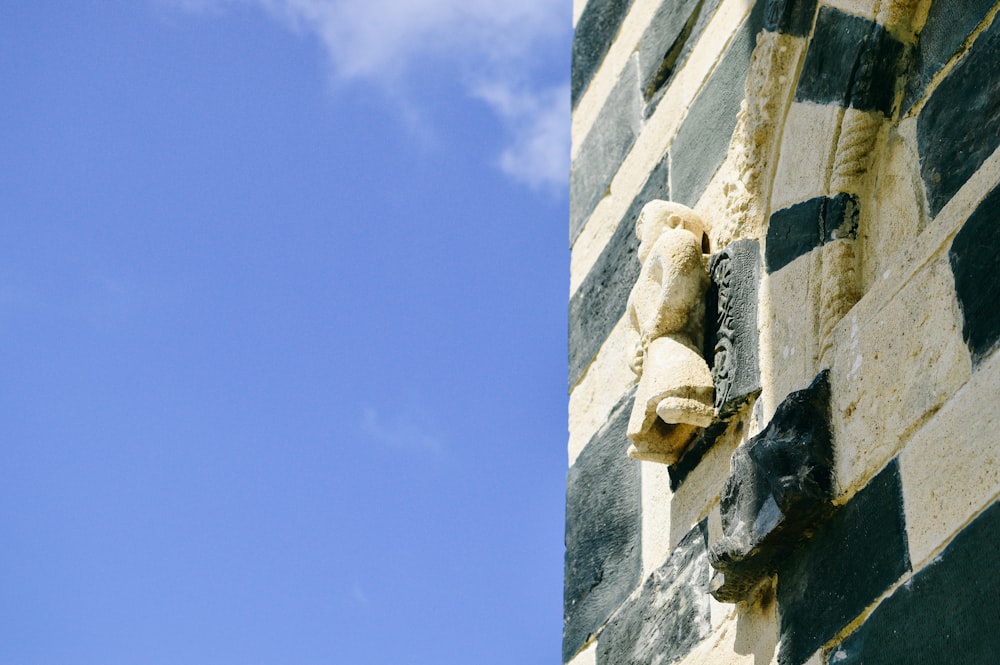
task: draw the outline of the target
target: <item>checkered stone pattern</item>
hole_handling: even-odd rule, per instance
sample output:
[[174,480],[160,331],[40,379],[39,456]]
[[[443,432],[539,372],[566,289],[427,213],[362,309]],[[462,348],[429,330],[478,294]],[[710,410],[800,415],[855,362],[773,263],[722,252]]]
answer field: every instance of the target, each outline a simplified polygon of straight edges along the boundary
[[[815,665],[991,662],[1000,651],[997,575],[1000,526],[1000,301],[1000,33],[1000,3],[985,0],[577,0],[571,88],[573,140],[570,185],[569,416],[563,662],[581,665],[646,663]],[[635,224],[643,205],[659,198],[692,207],[710,226],[704,265],[711,276],[703,354],[711,367],[721,328],[740,343],[740,363],[714,370],[725,406],[673,466],[628,459],[626,429],[637,380],[630,368],[625,306],[640,269]],[[783,476],[770,468],[742,475],[733,462],[780,430],[788,402],[820,377],[829,385],[829,500],[813,521],[755,503],[752,518],[760,523],[764,562],[735,592],[713,597],[712,555],[733,533],[733,518],[720,503],[724,494],[780,498],[780,488],[757,486]],[[800,442],[794,433],[779,444],[792,453]]]

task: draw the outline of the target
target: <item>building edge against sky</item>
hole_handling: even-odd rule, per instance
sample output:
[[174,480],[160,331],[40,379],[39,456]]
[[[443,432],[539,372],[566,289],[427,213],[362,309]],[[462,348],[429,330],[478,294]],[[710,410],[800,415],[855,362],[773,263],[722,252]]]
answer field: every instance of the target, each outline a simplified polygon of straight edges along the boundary
[[[995,400],[1000,381],[1000,152],[1000,5],[991,0],[576,0],[571,90],[573,143],[570,182],[569,426],[564,597],[563,662],[575,665],[706,664],[976,663],[992,661],[1000,648],[1000,581],[1000,408]],[[648,377],[673,363],[671,353],[702,355],[713,376],[715,414],[703,421],[649,400]],[[661,325],[652,334],[638,320],[653,283],[667,301],[681,274],[703,273],[701,292],[685,301],[686,338]],[[680,218],[693,214],[707,227],[700,267],[647,237],[656,210],[681,210],[663,233],[676,233]],[[652,432],[681,446],[678,453],[630,453],[636,411],[662,414]],[[656,339],[682,339],[659,361]],[[677,207],[646,206],[661,199]]]

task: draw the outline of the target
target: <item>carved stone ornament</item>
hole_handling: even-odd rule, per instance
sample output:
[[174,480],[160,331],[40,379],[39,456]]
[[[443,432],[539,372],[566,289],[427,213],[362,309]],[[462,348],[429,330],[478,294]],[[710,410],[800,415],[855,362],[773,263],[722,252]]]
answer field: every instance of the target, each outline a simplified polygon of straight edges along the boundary
[[718,573],[712,580],[711,593],[720,602],[735,602],[742,600],[790,554],[808,534],[832,512],[832,475],[833,449],[829,409],[830,392],[828,371],[823,371],[807,389],[791,393],[778,407],[771,421],[761,433],[737,448],[732,457],[732,471],[723,488],[720,503],[723,537],[709,548],[709,561]]
[[749,239],[743,239],[734,242],[712,256],[709,268],[712,282],[708,298],[710,319],[714,310],[715,316],[709,340],[713,348],[708,351],[713,357],[712,372],[715,385],[715,409],[719,419],[727,419],[738,411],[741,406],[761,391],[758,357],[758,287],[760,279],[760,259],[759,242]]
[[642,268],[627,304],[627,322],[633,345],[633,356],[629,364],[639,380],[627,433],[632,442],[627,454],[634,459],[674,464],[700,429],[712,423],[714,415],[713,400],[714,390],[711,372],[701,352],[704,332],[705,295],[709,281],[702,252],[706,229],[700,217],[692,210],[680,204],[656,200],[645,205],[636,223],[636,232],[640,242],[638,255]]

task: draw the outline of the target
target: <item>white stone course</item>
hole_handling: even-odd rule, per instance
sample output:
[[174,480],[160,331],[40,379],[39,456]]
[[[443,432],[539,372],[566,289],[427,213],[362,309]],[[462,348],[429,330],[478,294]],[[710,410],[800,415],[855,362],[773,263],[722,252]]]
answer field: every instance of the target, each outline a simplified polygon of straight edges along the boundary
[[863,292],[873,287],[885,270],[891,270],[893,256],[899,248],[911,242],[926,226],[926,205],[919,173],[914,167],[919,161],[916,151],[915,120],[905,120],[887,136],[872,190],[878,194],[866,196],[863,204],[858,236],[859,250],[861,258],[860,275]]
[[572,17],[573,27],[575,28],[587,4],[587,0],[573,0],[573,8]]
[[596,642],[592,642],[573,658],[567,665],[597,665],[597,655]]
[[855,15],[870,19],[874,19],[879,6],[883,2],[887,3],[890,0],[824,0],[821,6],[829,6],[840,10],[846,13]]
[[771,598],[767,603],[744,607],[726,617],[721,624],[687,656],[679,661],[678,665],[777,665],[777,642],[778,628],[777,603]]
[[636,382],[636,376],[628,366],[628,335],[626,322],[623,317],[615,326],[577,384],[570,393],[568,409],[569,413],[569,465],[571,466],[590,439],[605,423],[614,407]]
[[827,195],[829,176],[833,163],[837,129],[845,112],[835,105],[822,105],[809,102],[793,102],[786,115],[782,141],[772,190],[770,209],[772,213],[811,198]]
[[816,361],[816,304],[820,288],[820,252],[815,250],[797,258],[775,273],[762,275],[758,308],[758,318],[760,329],[759,352],[762,392],[758,399],[762,417],[758,420],[767,424],[779,404],[790,392],[806,388],[817,374]]
[[900,455],[900,468],[910,556],[915,570],[923,567],[967,523],[1000,495],[1000,411],[997,407],[997,397],[1000,392],[1000,354],[994,353],[972,376],[970,380],[916,433]]
[[946,258],[943,254],[905,284],[892,300],[877,311],[848,314],[850,326],[839,327],[831,375],[832,395],[831,409],[836,444],[835,475],[838,494],[849,495],[862,486],[896,454],[918,427],[952,395],[971,375],[971,359],[962,337],[961,318],[953,293],[954,281]]
[[671,538],[671,493],[668,466],[660,464],[640,464],[641,479],[642,577],[644,579],[665,562],[677,541]]

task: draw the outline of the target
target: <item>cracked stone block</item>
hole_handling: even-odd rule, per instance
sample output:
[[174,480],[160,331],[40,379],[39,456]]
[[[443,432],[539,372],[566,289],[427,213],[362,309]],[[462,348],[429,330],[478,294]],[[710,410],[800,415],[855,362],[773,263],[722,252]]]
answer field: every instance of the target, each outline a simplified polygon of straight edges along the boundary
[[887,32],[883,26],[869,19],[846,13],[831,7],[822,7],[816,20],[816,26],[796,89],[795,100],[837,105],[865,111],[878,111],[887,116],[892,112],[896,80],[900,74],[904,45]]
[[648,576],[638,596],[623,607],[608,624],[598,639],[597,665],[646,665],[650,663],[671,663],[682,658],[711,631],[708,587],[710,570],[707,557],[707,523],[703,520],[682,539],[665,563]]
[[725,483],[720,501],[723,537],[710,548],[710,562],[719,574],[713,580],[713,596],[723,602],[735,602],[743,599],[764,579],[776,571],[777,567],[832,511],[832,468],[833,456],[829,406],[829,371],[824,371],[805,389],[790,394],[778,407],[771,421],[762,432],[740,447],[733,453],[731,474]]
[[800,37],[807,37],[811,28],[817,4],[816,0],[767,0],[764,29],[774,32]]
[[563,662],[568,662],[626,599],[641,580],[641,498],[639,462],[627,458],[626,451],[630,442],[625,434],[634,396],[631,391],[617,404],[606,425],[590,440],[568,472],[565,545]]
[[[642,91],[647,102],[658,97],[657,93],[663,91],[673,76],[682,66],[701,33],[718,6],[720,0],[662,0],[638,44],[639,78]],[[646,109],[647,117],[651,109]]]

